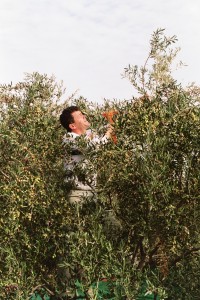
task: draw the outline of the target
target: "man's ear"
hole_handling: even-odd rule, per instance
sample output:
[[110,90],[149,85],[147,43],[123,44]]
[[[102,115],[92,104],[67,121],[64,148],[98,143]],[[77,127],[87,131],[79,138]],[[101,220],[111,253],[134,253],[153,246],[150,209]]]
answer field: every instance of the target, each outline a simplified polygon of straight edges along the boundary
[[69,124],[69,128],[72,130],[76,129],[76,128],[75,124]]

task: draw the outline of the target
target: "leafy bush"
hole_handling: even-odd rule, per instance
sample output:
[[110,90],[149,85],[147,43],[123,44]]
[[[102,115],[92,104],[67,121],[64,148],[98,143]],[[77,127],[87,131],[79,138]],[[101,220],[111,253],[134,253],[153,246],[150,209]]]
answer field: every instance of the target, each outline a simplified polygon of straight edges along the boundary
[[33,282],[39,282],[43,273],[52,276],[52,272],[58,253],[63,251],[66,246],[65,235],[71,225],[71,212],[66,201],[66,196],[62,188],[63,176],[60,147],[61,137],[58,132],[60,126],[57,117],[57,106],[55,100],[60,97],[61,88],[54,83],[54,79],[37,74],[27,76],[25,82],[15,85],[1,86],[1,144],[0,148],[1,182],[1,200],[0,204],[1,236],[3,243],[1,247],[1,278],[1,289],[14,283],[17,292],[25,289],[23,285],[27,282],[34,287]]
[[93,287],[106,280],[111,285],[113,299],[199,299],[199,238],[200,218],[199,214],[200,160],[200,135],[199,88],[194,86],[184,89],[172,79],[170,66],[177,53],[170,48],[177,38],[165,38],[163,30],[158,30],[152,35],[150,54],[143,68],[129,66],[125,71],[125,75],[142,95],[129,101],[106,101],[101,105],[90,103],[84,98],[74,99],[74,103],[87,113],[93,128],[100,136],[104,133],[107,121],[101,114],[106,111],[118,111],[113,117],[113,127],[117,139],[115,143],[111,140],[96,147],[81,138],[79,145],[88,162],[87,169],[88,176],[97,175],[96,199],[77,206],[69,205],[68,200],[69,187],[64,181],[63,159],[66,151],[62,146],[62,136],[64,132],[59,123],[58,117],[63,108],[69,104],[67,99],[63,104],[58,101],[63,94],[62,85],[56,84],[54,78],[36,73],[27,76],[24,82],[14,85],[0,86],[0,133],[1,139],[0,152],[0,235],[1,239],[0,264],[0,294],[3,299],[29,299],[40,292],[54,299],[70,299],[78,297],[78,288],[87,298],[94,299],[100,295]]

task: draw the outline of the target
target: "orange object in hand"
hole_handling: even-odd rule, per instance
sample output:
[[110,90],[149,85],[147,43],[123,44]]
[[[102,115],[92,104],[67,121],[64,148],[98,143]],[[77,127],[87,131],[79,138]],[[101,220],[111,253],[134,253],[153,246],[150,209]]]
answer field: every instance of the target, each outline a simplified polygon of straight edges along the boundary
[[110,124],[113,124],[114,123],[113,118],[114,115],[118,114],[118,111],[111,110],[113,111],[110,111],[102,113],[102,116],[106,118]]
[[[117,111],[111,110],[113,111],[110,111],[102,113],[102,116],[106,118],[109,123],[110,124],[114,124],[113,117],[115,115],[119,112]],[[112,134],[111,137],[114,143],[116,144],[117,142],[117,138],[115,134]]]

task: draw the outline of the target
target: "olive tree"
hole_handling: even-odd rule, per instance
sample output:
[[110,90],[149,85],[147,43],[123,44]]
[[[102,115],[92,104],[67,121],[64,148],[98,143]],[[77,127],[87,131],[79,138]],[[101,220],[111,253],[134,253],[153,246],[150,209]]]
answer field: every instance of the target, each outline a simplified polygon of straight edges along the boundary
[[[92,124],[102,124],[97,129],[101,135],[106,121],[102,116],[103,111],[118,111],[113,117],[113,126],[117,141],[102,144],[98,147],[82,141],[80,147],[89,161],[88,168],[89,172],[97,174],[97,199],[96,204],[97,210],[91,210],[89,204],[78,209],[78,217],[81,223],[80,231],[74,237],[79,246],[72,253],[70,259],[80,265],[87,279],[85,289],[93,281],[103,277],[113,278],[125,288],[124,292],[129,299],[135,299],[140,292],[141,286],[146,291],[162,298],[175,299],[197,299],[199,283],[199,253],[200,249],[199,238],[199,198],[200,178],[199,174],[200,160],[199,144],[200,140],[200,117],[198,88],[192,87],[185,89],[173,79],[170,67],[178,51],[170,46],[176,41],[176,37],[169,38],[165,37],[163,30],[158,30],[152,35],[150,52],[147,60],[152,60],[147,69],[147,61],[142,68],[128,66],[125,70],[125,74],[130,80],[134,87],[141,93],[141,97],[134,98],[130,101],[108,102],[90,112]],[[83,102],[82,107],[86,108]]]
[[0,85],[0,137],[1,141],[0,148],[0,236],[1,240],[0,259],[0,293],[3,298],[24,299],[36,286],[44,283],[44,277],[47,282],[53,280],[55,265],[59,257],[67,247],[65,235],[71,225],[71,211],[66,200],[67,191],[63,189],[63,171],[61,147],[62,140],[58,115],[60,107],[58,102],[63,92],[62,85],[56,84],[54,77],[33,73],[26,76],[25,81],[17,84]]
[[[64,180],[63,158],[70,154],[70,148],[62,146],[62,137],[65,132],[59,123],[59,115],[64,107],[69,106],[69,101],[62,102],[58,101],[63,94],[62,85],[57,84],[54,78],[36,73],[27,75],[24,82],[0,86],[0,235],[1,239],[0,260],[0,295],[5,299],[33,299],[34,291],[45,291],[54,299],[75,299],[79,297],[93,299],[198,299],[199,275],[199,222],[200,154],[199,150],[200,132],[199,87],[192,85],[185,89],[172,78],[172,65],[179,50],[172,47],[176,41],[176,37],[166,37],[163,30],[159,29],[151,37],[149,55],[143,67],[129,66],[125,69],[124,75],[141,95],[127,101],[106,101],[100,105],[90,103],[82,97],[73,100],[88,116],[93,130],[100,136],[104,135],[109,121],[113,128],[113,137],[106,142],[95,145],[81,136],[79,143],[79,147],[87,162],[87,168],[81,169],[81,165],[76,168],[77,175],[84,171],[86,180],[96,176],[95,199],[86,199],[82,205],[70,205],[68,199],[70,187]],[[107,282],[107,289],[101,293],[99,287],[103,282]]]

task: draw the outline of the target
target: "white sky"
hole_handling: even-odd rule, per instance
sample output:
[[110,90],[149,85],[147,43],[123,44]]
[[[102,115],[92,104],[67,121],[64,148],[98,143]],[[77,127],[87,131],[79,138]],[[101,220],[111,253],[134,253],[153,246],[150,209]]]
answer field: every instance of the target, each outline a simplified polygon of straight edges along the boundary
[[167,36],[176,35],[178,39],[177,46],[182,47],[178,58],[188,64],[176,75],[180,83],[186,84],[194,81],[199,85],[199,78],[200,62],[199,58],[200,48],[200,0],[88,0],[0,0],[0,83],[18,82],[24,80],[24,73],[37,71],[42,74],[55,75],[57,81],[63,80],[67,97],[78,89],[78,95],[82,95],[90,101],[100,102],[104,99],[130,99],[134,93],[133,88],[127,79],[122,79],[123,70],[129,64],[142,66],[148,54],[150,35],[158,28],[165,28]]

